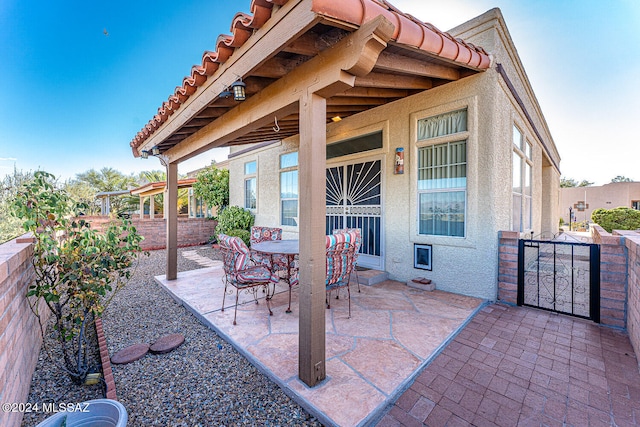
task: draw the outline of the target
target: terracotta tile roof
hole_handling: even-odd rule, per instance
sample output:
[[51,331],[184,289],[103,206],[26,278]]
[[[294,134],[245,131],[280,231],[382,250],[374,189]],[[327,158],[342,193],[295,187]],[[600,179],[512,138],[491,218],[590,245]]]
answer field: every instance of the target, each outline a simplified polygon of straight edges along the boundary
[[395,25],[395,31],[393,38],[397,43],[417,48],[449,60],[478,69],[488,69],[490,62],[489,55],[481,48],[465,42],[439,30],[431,24],[423,22],[414,17],[399,10],[385,0],[314,0],[312,10],[321,15],[360,26],[372,20],[381,14]]
[[[473,69],[484,70],[490,66],[490,57],[484,49],[465,42],[439,30],[435,27],[397,9],[385,0],[312,0],[312,11],[322,16],[358,27],[368,22],[378,16],[383,15],[395,25],[395,32],[393,38],[396,44],[411,47]],[[176,87],[175,91],[160,107],[157,114],[139,131],[130,143],[135,156],[139,155],[137,148],[168,120],[195,91],[206,82],[233,53],[235,49],[243,45],[256,29],[260,28],[270,19],[274,5],[283,6],[290,0],[252,0],[250,7],[251,14],[237,13],[231,22],[231,35],[220,35],[217,40],[214,51],[204,51],[201,64],[192,66],[190,75],[184,78],[181,86]]]

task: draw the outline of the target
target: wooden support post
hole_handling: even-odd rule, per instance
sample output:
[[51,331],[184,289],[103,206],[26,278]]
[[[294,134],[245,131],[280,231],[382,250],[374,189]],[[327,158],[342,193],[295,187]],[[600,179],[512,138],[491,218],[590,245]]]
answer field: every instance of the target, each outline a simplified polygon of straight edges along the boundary
[[164,208],[166,224],[166,240],[167,262],[166,276],[167,280],[175,280],[177,277],[177,212],[178,176],[177,171],[178,167],[177,163],[167,163],[167,182],[166,197],[164,201]]
[[150,219],[154,219],[155,215],[155,201],[154,199],[155,195],[152,195],[148,197],[150,199],[149,203]]
[[165,191],[162,193],[163,197],[163,219],[167,219],[168,217],[168,210],[166,204],[167,206],[168,198],[168,188],[165,188]]
[[325,225],[326,195],[326,99],[318,95],[306,93],[299,100],[300,122],[299,171],[299,190],[300,282],[299,327],[299,378],[309,386],[313,386],[326,378],[325,355],[325,283],[326,268]]
[[140,211],[139,218],[142,219],[144,218],[144,198],[141,194],[139,197],[139,209]]

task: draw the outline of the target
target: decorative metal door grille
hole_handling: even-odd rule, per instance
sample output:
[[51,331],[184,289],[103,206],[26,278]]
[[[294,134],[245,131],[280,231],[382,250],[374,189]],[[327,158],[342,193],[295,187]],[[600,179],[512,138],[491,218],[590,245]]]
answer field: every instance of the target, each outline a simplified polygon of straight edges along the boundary
[[327,168],[326,173],[326,231],[329,235],[334,229],[347,228],[361,228],[363,240],[358,264],[375,268],[382,268],[381,261],[381,218],[382,214],[381,199],[381,160],[350,164]]
[[600,250],[597,244],[578,243],[561,241],[523,240],[522,238],[519,242],[518,265],[518,288],[517,301],[518,305],[530,306],[552,311],[589,319],[599,323],[600,300]]

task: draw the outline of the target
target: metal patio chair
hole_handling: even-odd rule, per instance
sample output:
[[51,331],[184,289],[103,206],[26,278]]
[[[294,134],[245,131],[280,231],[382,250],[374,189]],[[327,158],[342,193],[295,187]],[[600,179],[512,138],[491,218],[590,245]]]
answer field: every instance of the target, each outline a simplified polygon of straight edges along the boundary
[[275,284],[272,286],[277,280],[269,269],[263,265],[255,265],[250,256],[250,251],[242,240],[237,237],[232,237],[222,234],[218,234],[218,240],[223,257],[224,268],[225,274],[224,279],[225,285],[222,306],[222,311],[224,311],[224,306],[228,285],[233,286],[236,290],[236,296],[233,325],[236,325],[238,298],[241,290],[253,295],[254,300],[258,305],[258,292],[259,288],[263,289],[266,295],[266,303],[269,315],[273,315],[270,305],[271,299],[275,290]]
[[348,295],[349,319],[351,316],[351,305],[350,296],[349,277],[353,267],[353,262],[355,251],[355,233],[338,233],[326,236],[326,299],[327,309],[330,309],[331,291],[346,287]]
[[356,281],[358,286],[358,292],[360,292],[360,286],[357,267],[357,262],[359,253],[362,243],[362,233],[360,228],[344,228],[342,229],[334,229],[332,233],[334,234],[343,233],[355,233],[355,239],[351,239],[355,246],[354,250],[353,265],[353,269],[352,269],[355,274]]

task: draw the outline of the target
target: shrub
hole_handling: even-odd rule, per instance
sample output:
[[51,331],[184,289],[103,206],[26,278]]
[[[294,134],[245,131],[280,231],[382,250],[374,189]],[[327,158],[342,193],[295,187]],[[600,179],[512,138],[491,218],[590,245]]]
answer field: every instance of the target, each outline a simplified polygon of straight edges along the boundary
[[240,229],[233,229],[226,233],[226,234],[232,237],[238,237],[243,240],[243,241],[248,247],[250,244],[250,233],[248,230]]
[[218,216],[218,223],[216,227],[216,235],[221,234],[225,234],[229,235],[229,231],[237,229],[249,231],[254,223],[254,218],[250,211],[244,209],[238,206],[229,206],[222,211]]
[[214,164],[197,173],[197,180],[193,185],[193,191],[196,197],[202,198],[209,207],[216,207],[217,213],[222,210],[229,204],[229,171],[225,169],[218,169]]
[[142,239],[129,220],[114,220],[105,231],[101,233],[91,228],[89,223],[81,219],[74,219],[78,212],[68,194],[54,186],[55,176],[42,171],[34,172],[34,179],[23,186],[17,194],[11,206],[13,215],[22,220],[24,230],[32,233],[35,238],[32,261],[35,274],[26,296],[31,297],[30,306],[40,323],[41,333],[45,334],[43,313],[39,312],[40,300],[44,301],[54,317],[54,335],[61,350],[61,360],[56,360],[47,349],[49,356],[78,384],[83,383],[89,370],[87,355],[86,328],[90,327],[95,317],[100,316],[116,291],[122,288],[133,272],[131,268],[140,250],[139,244]]
[[640,211],[626,207],[618,207],[613,209],[605,209],[601,208],[594,210],[591,216],[592,221],[593,221],[610,233],[614,230],[633,230],[640,229]]

